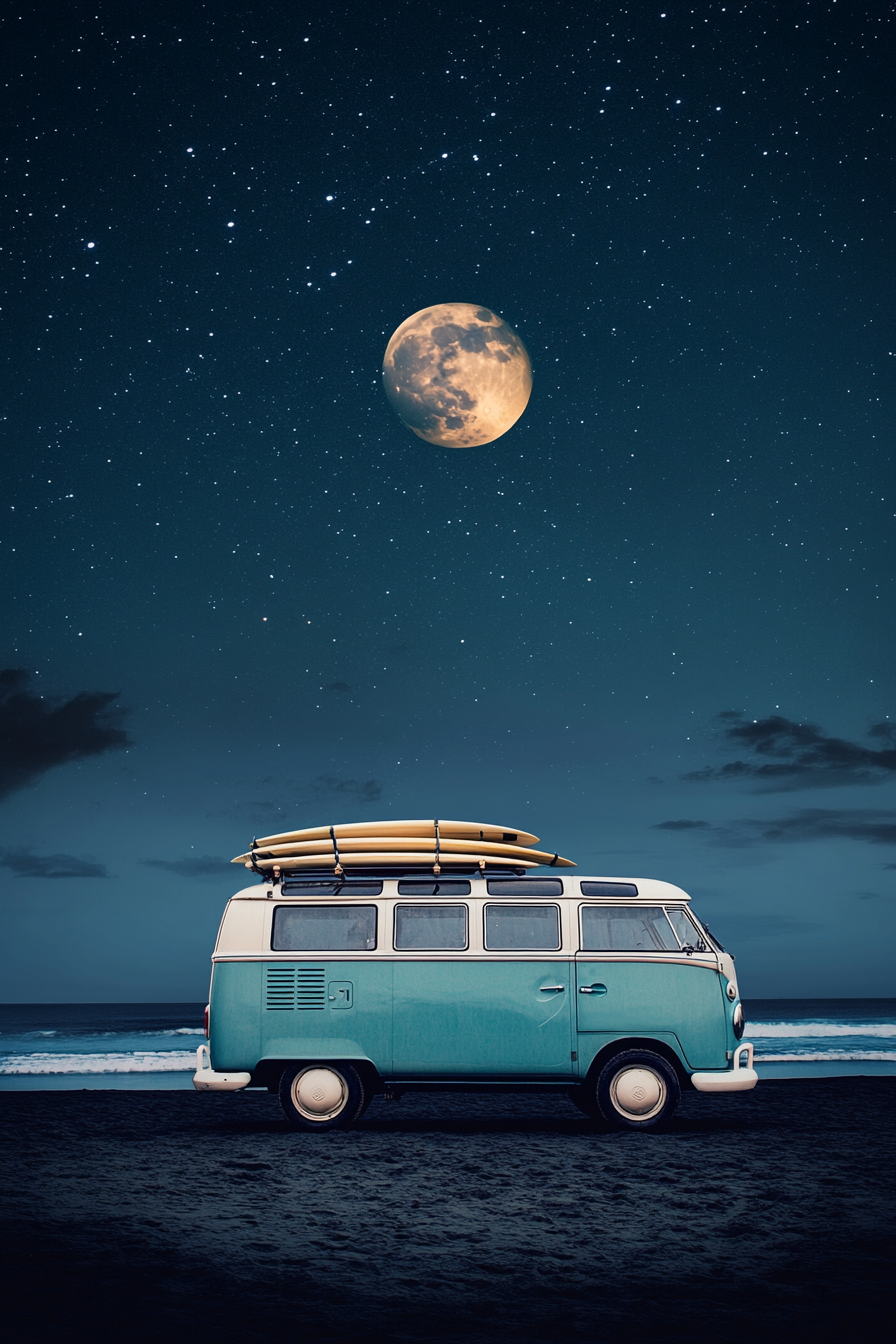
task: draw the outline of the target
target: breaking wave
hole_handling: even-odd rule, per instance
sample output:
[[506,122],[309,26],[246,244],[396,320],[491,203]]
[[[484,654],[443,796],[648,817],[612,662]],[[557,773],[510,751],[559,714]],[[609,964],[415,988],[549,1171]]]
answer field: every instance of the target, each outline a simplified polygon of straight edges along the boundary
[[896,1037],[896,1023],[879,1023],[875,1024],[820,1022],[763,1022],[755,1023],[747,1022],[747,1033],[751,1038],[827,1038],[847,1036],[852,1037]]
[[896,1061],[896,1051],[866,1051],[858,1050],[850,1051],[830,1050],[825,1051],[798,1053],[756,1054],[756,1063],[791,1062],[797,1063],[816,1062],[880,1061]]
[[117,1074],[175,1072],[194,1071],[196,1066],[195,1055],[191,1052],[169,1051],[138,1052],[98,1054],[54,1054],[37,1052],[23,1055],[10,1055],[0,1059],[0,1075]]

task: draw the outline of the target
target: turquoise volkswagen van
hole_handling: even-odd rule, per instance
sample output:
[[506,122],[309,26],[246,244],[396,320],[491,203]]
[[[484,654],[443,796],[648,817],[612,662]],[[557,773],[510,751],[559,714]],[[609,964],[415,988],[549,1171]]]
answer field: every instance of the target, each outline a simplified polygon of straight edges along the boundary
[[495,864],[434,865],[439,871],[354,868],[337,865],[286,874],[278,864],[257,868],[263,881],[233,895],[225,910],[214,950],[206,1045],[199,1047],[194,1086],[201,1091],[263,1087],[278,1093],[288,1120],[306,1131],[345,1128],[358,1119],[378,1092],[394,1097],[413,1090],[511,1090],[565,1093],[589,1116],[615,1128],[657,1129],[673,1115],[683,1089],[729,1093],[754,1088],[753,1046],[742,1040],[745,1025],[732,959],[691,911],[689,895],[677,887],[654,879],[583,877]]

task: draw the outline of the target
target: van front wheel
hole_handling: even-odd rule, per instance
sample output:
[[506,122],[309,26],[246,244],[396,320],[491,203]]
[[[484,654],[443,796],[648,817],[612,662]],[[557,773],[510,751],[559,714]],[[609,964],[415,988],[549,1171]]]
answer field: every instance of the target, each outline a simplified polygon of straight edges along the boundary
[[675,1071],[663,1057],[650,1051],[625,1051],[612,1058],[602,1069],[597,1081],[596,1092],[597,1106],[604,1120],[615,1129],[659,1129],[665,1125],[677,1109],[680,1099],[680,1085]]
[[366,1097],[364,1085],[358,1073],[352,1066],[343,1064],[315,1063],[291,1066],[284,1071],[280,1082],[279,1095],[281,1106],[287,1118],[294,1127],[312,1131],[320,1131],[346,1128],[359,1118],[365,1107]]

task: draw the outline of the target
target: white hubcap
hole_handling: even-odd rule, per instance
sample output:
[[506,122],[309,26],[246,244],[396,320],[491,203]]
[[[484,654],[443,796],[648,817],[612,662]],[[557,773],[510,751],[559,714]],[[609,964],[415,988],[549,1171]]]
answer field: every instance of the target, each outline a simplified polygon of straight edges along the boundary
[[348,1090],[344,1079],[332,1069],[322,1068],[309,1068],[296,1077],[291,1086],[292,1100],[297,1110],[305,1119],[317,1121],[329,1120],[341,1112],[347,1102]]
[[660,1111],[665,1103],[667,1093],[666,1084],[660,1075],[649,1068],[643,1066],[624,1069],[613,1079],[610,1089],[611,1100],[616,1110],[627,1118],[642,1120],[649,1119]]

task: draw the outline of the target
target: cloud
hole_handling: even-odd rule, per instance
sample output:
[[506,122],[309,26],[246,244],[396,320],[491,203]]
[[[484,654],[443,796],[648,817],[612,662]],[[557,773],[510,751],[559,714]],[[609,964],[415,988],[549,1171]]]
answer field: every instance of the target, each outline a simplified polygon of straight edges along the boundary
[[224,869],[229,866],[229,861],[218,856],[203,855],[205,856],[190,856],[176,860],[168,860],[153,858],[141,861],[144,866],[161,869],[181,877],[200,880],[220,880]]
[[329,691],[341,693],[349,693],[352,689],[351,684],[343,681],[335,680],[324,685],[323,689]]
[[850,839],[875,844],[896,844],[896,811],[872,810],[803,809],[778,820],[770,821],[747,820],[735,823],[746,832],[752,832],[759,841],[803,842],[827,839]]
[[382,794],[382,784],[374,779],[363,781],[352,778],[341,778],[323,773],[309,783],[308,792],[311,798],[316,802],[328,801],[349,800],[361,803],[372,803],[378,801]]
[[667,822],[658,824],[654,829],[675,830],[706,829],[708,841],[729,848],[742,848],[774,843],[806,843],[819,841],[848,839],[871,844],[896,844],[896,811],[868,809],[800,809],[783,817],[765,819],[745,818],[712,827],[707,822]]
[[737,759],[719,767],[711,766],[682,775],[681,779],[690,782],[709,782],[748,779],[759,782],[762,791],[793,791],[798,789],[850,785],[875,784],[896,776],[896,725],[888,721],[872,724],[868,735],[887,744],[879,750],[828,735],[816,724],[798,723],[779,715],[748,722],[740,711],[725,711],[716,718],[723,726],[724,748],[750,752],[748,759]]
[[682,819],[680,820],[669,820],[655,825],[652,829],[659,829],[673,831],[685,831],[699,829],[706,829],[710,827],[710,823],[703,820],[694,820]]
[[120,725],[126,711],[115,705],[119,693],[99,692],[81,692],[64,703],[53,703],[27,689],[31,674],[21,669],[0,670],[0,799],[33,783],[48,770],[63,764],[129,746],[131,741]]
[[13,850],[5,849],[0,851],[0,864],[14,872],[17,876],[37,878],[59,879],[68,878],[92,878],[109,879],[109,874],[106,866],[92,860],[62,853],[50,855],[37,855],[28,850]]

